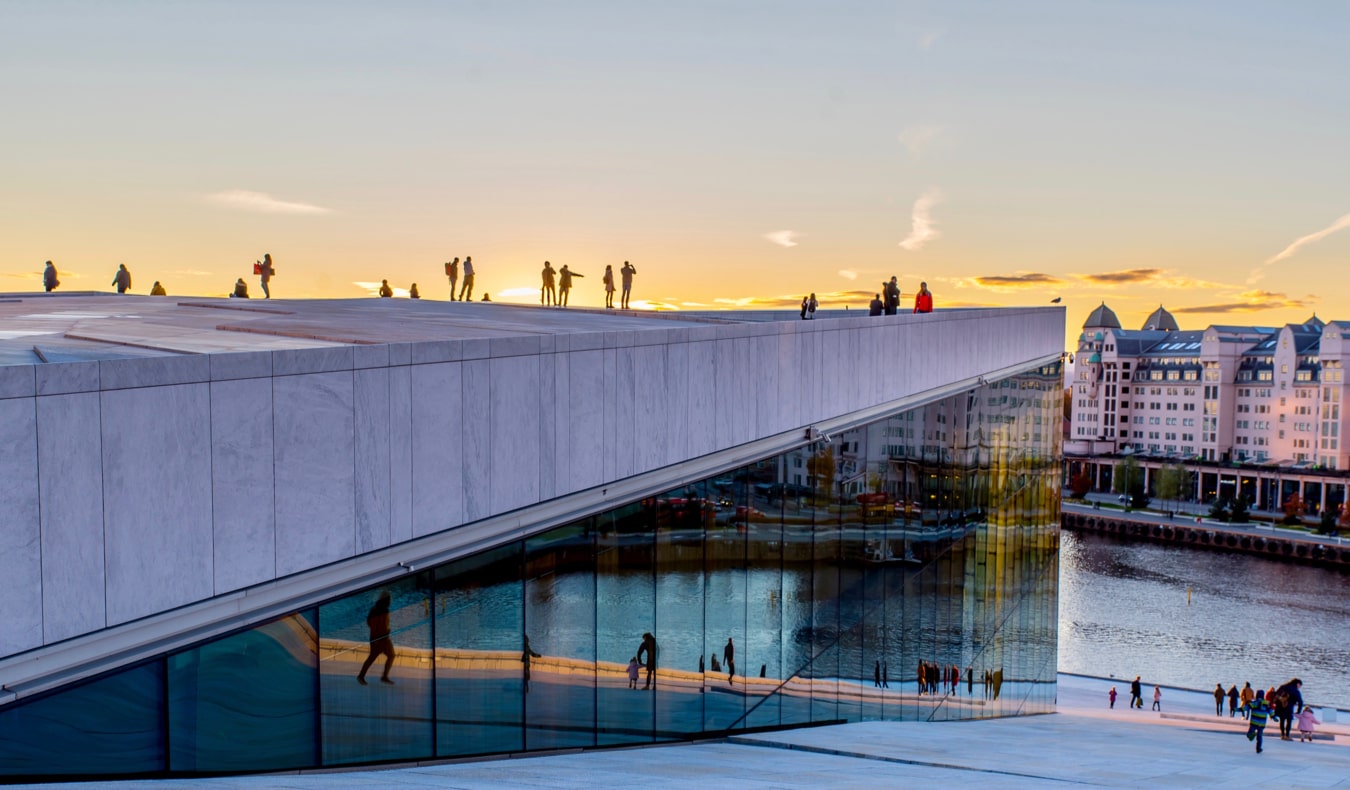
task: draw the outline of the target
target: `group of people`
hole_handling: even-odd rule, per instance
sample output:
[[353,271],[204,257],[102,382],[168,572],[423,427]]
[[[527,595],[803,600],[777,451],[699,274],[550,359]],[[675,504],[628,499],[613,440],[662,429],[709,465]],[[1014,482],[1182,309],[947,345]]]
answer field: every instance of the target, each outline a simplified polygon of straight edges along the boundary
[[[941,665],[920,660],[917,673],[919,695],[958,694],[962,672],[958,665]],[[973,668],[967,668],[968,686],[973,687]]]
[[[1250,723],[1246,734],[1249,741],[1254,741],[1258,753],[1263,752],[1263,733],[1270,717],[1274,716],[1279,726],[1281,740],[1292,740],[1293,723],[1297,721],[1301,741],[1311,742],[1316,725],[1321,724],[1313,708],[1304,704],[1301,692],[1302,681],[1296,677],[1284,684],[1264,690],[1253,690],[1249,681],[1240,691],[1234,683],[1227,691],[1219,682],[1213,691],[1216,716],[1223,716],[1226,701],[1230,718],[1235,718],[1239,713]],[[1131,698],[1128,705],[1131,709],[1143,707],[1141,678],[1137,675],[1130,685]],[[1153,692],[1153,710],[1161,710],[1161,688],[1155,685]],[[1117,697],[1117,690],[1113,685],[1108,692],[1109,707],[1113,708]]]
[[[276,271],[269,252],[260,260],[255,262],[252,272],[260,278],[260,283],[265,299],[270,299],[270,289],[269,284]],[[250,298],[247,284],[243,277],[238,278],[230,295],[231,298]]]
[[[116,288],[118,294],[126,294],[132,287],[132,279],[131,274],[125,263],[121,263],[116,271],[110,285]],[[53,262],[49,260],[44,263],[43,282],[45,292],[49,293],[57,289],[60,285],[59,275]],[[150,291],[150,296],[166,296],[167,292],[159,281],[155,281]]]
[[[875,295],[869,306],[869,316],[892,315],[897,315],[901,297],[901,293],[896,276],[892,276],[890,280],[882,283],[883,290]],[[933,308],[933,299],[926,282],[921,282],[920,289],[915,296],[913,313],[931,313]]]
[[[549,261],[545,261],[541,274],[542,280],[540,295],[540,305],[567,307],[574,278],[585,278],[581,273],[571,271],[567,264],[563,264],[560,270],[555,271]],[[606,267],[605,281],[607,289],[607,306],[612,308],[613,279],[611,266]],[[627,274],[623,297],[625,308],[632,277]],[[629,266],[625,261],[625,267]]]

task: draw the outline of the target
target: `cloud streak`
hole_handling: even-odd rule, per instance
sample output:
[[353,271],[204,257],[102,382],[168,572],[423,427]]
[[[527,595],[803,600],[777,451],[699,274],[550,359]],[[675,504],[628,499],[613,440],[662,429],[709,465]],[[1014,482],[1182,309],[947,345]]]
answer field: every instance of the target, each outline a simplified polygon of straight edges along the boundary
[[1109,272],[1078,275],[1074,276],[1087,282],[1100,285],[1104,284],[1109,285],[1140,283],[1149,282],[1165,274],[1164,270],[1155,268],[1143,268]]
[[1011,275],[977,276],[968,280],[978,286],[990,288],[1018,288],[1060,284],[1065,281],[1050,274],[1035,272],[1029,272]]
[[1265,261],[1264,265],[1270,265],[1293,256],[1300,248],[1308,244],[1314,243],[1330,235],[1350,226],[1350,213],[1339,218],[1329,226],[1316,232],[1303,236],[1291,243],[1283,250]]
[[307,215],[319,215],[331,213],[330,209],[311,204],[279,200],[267,193],[244,190],[228,190],[207,195],[206,199],[213,203],[238,210],[270,214]]
[[931,189],[915,201],[911,214],[911,230],[904,240],[900,241],[898,246],[910,252],[917,252],[930,242],[940,237],[941,233],[937,229],[931,213],[933,207],[942,199],[939,190]]
[[796,239],[798,232],[791,230],[780,230],[764,234],[763,238],[772,243],[787,248],[798,246]]
[[1309,308],[1316,302],[1315,297],[1293,298],[1284,293],[1261,290],[1249,290],[1236,295],[1239,301],[1186,307],[1172,309],[1170,312],[1184,314],[1211,313],[1251,313],[1279,309]]

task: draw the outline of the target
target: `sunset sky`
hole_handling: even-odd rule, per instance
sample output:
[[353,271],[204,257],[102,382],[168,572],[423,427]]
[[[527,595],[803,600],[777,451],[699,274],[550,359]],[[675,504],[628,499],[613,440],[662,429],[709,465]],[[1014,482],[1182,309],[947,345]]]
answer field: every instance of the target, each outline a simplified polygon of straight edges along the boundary
[[172,294],[223,295],[235,280],[267,251],[276,260],[275,296],[363,296],[383,278],[443,300],[445,260],[473,255],[479,290],[500,301],[536,302],[543,260],[582,272],[574,302],[599,306],[603,265],[636,264],[634,306],[688,309],[794,305],[813,290],[827,307],[864,308],[881,280],[897,274],[907,301],[924,278],[942,306],[1045,304],[1060,295],[1073,328],[1103,299],[1133,328],[1161,302],[1189,329],[1220,322],[1273,325],[1319,316],[1350,319],[1340,286],[1350,253],[1350,9],[1346,2],[677,2],[81,2],[0,0],[0,290],[39,290],[42,261],[54,259],[66,290],[107,289],[118,262],[126,262],[141,294],[158,278]]

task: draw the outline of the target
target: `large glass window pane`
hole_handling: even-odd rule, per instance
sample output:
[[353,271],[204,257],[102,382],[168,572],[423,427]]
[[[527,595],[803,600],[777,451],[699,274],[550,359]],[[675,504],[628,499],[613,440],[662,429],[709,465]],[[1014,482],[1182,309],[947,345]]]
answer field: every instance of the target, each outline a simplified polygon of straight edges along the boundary
[[526,540],[525,562],[525,614],[523,652],[528,659],[524,673],[526,708],[526,748],[533,750],[591,746],[595,744],[596,610],[594,564],[594,539],[592,519],[586,519]]
[[317,764],[316,636],[313,610],[306,610],[174,655],[168,658],[170,768],[175,771],[200,772],[263,770],[308,767]]
[[815,633],[812,626],[814,523],[818,507],[821,503],[814,459],[814,446],[808,445],[785,454],[789,487],[783,514],[783,534],[780,656],[783,663],[783,684],[779,696],[779,717],[783,726],[811,722],[812,662],[815,655]]
[[158,772],[165,768],[165,739],[163,727],[163,662],[156,661],[130,668],[33,700],[16,702],[0,708],[0,778],[12,779],[88,775],[114,776]]
[[687,509],[701,507],[697,498],[680,489],[602,513],[596,520],[596,694],[597,744],[601,745],[651,741],[653,736],[660,643],[655,632],[666,635],[656,624],[654,561],[655,526],[658,520],[676,518]]
[[436,573],[435,599],[437,755],[442,756],[468,755],[516,751],[523,749],[524,693],[523,610],[522,543],[516,542],[441,566]]
[[322,758],[325,765],[372,761],[408,760],[434,754],[434,698],[431,625],[430,572],[417,574],[320,606],[320,690],[322,713]]
[[747,614],[746,655],[754,658],[754,663],[746,666],[747,728],[779,727],[781,696],[778,692],[782,681],[783,513],[788,497],[795,498],[786,488],[786,466],[781,455],[756,465],[759,475],[775,482],[763,502],[764,519],[751,521],[747,526]]
[[711,483],[699,483],[685,490],[686,499],[698,502],[681,510],[658,511],[656,542],[656,619],[660,662],[658,666],[656,688],[656,738],[671,738],[701,732],[703,727],[704,678],[709,668],[704,643],[704,530],[712,530],[720,508],[730,507],[729,487],[725,506],[720,504],[723,494]]
[[767,515],[752,502],[752,468],[746,467],[734,471],[730,497],[733,503],[718,514],[706,537],[705,554],[705,599],[704,603],[705,643],[710,646],[704,712],[705,729],[713,732],[744,727],[745,697],[745,673],[753,657],[747,655],[745,637],[746,588],[745,584],[746,534],[750,524],[763,522]]

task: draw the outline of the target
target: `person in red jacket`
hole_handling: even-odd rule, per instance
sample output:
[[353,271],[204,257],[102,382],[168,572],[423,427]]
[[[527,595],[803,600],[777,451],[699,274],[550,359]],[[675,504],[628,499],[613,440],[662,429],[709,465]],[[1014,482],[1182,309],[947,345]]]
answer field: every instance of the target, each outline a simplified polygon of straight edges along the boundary
[[921,282],[920,289],[915,297],[914,313],[932,313],[932,293],[928,290],[926,282]]

